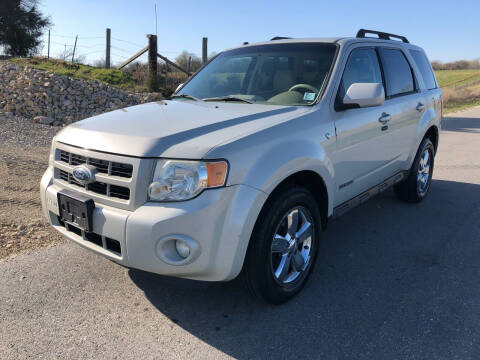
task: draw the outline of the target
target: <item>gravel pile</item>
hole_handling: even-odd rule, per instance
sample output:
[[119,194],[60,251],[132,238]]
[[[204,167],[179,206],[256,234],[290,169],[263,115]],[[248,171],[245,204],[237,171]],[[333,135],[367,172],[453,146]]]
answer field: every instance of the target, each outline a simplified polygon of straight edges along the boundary
[[98,81],[89,81],[72,78],[68,76],[40,70],[34,68],[13,64],[7,61],[0,61],[0,112],[26,117],[42,124],[52,124],[57,126],[73,122],[109,111],[142,103],[155,101],[160,99],[160,94],[142,93],[134,93],[122,90]]

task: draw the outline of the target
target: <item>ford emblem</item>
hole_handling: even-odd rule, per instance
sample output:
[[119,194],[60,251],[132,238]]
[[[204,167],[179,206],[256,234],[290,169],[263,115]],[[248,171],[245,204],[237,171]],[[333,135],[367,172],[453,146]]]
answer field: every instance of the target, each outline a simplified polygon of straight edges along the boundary
[[93,167],[84,164],[75,167],[72,172],[72,174],[75,180],[84,185],[87,184],[91,183],[95,181],[94,173],[96,169]]

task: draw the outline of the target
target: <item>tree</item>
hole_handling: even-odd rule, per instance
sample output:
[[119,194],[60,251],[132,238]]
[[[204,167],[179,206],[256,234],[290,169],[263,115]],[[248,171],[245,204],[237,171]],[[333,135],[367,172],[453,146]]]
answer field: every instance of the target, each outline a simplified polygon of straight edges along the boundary
[[199,69],[202,65],[202,62],[200,58],[194,54],[184,50],[180,55],[176,57],[175,62],[179,65],[185,69],[187,69],[188,65],[188,60],[191,56],[191,65],[189,70],[190,72],[194,72]]
[[4,47],[5,54],[13,56],[30,56],[37,53],[42,43],[41,38],[44,29],[51,25],[50,19],[42,15],[38,8],[39,0],[0,0],[0,46]]
[[70,59],[71,59],[73,52],[73,47],[65,45],[64,48],[64,50],[58,54],[58,58],[64,60],[62,61],[66,61]]

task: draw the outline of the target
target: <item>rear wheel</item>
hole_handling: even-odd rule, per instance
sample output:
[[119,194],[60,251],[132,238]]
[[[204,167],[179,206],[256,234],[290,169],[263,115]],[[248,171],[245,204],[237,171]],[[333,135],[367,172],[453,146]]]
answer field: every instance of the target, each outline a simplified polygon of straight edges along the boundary
[[395,192],[398,198],[404,201],[416,203],[422,201],[427,195],[429,191],[433,173],[435,152],[434,147],[430,139],[426,138],[422,142],[418,150],[408,175],[407,179],[395,185]]
[[316,257],[321,226],[321,215],[317,204],[313,196],[307,189],[300,187],[292,187],[276,193],[260,214],[251,238],[242,274],[250,291],[255,295],[272,304],[280,304],[290,299],[301,290],[312,270]]

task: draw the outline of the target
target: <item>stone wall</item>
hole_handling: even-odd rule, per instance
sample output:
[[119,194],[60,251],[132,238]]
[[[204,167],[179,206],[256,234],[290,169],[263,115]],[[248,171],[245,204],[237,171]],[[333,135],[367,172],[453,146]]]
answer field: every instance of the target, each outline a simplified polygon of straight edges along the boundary
[[9,113],[18,116],[29,118],[36,122],[58,125],[66,124],[109,111],[138,104],[159,100],[160,94],[140,93],[134,93],[123,90],[98,81],[89,81],[73,78],[63,75],[14,64],[7,61],[0,61],[0,112]]

